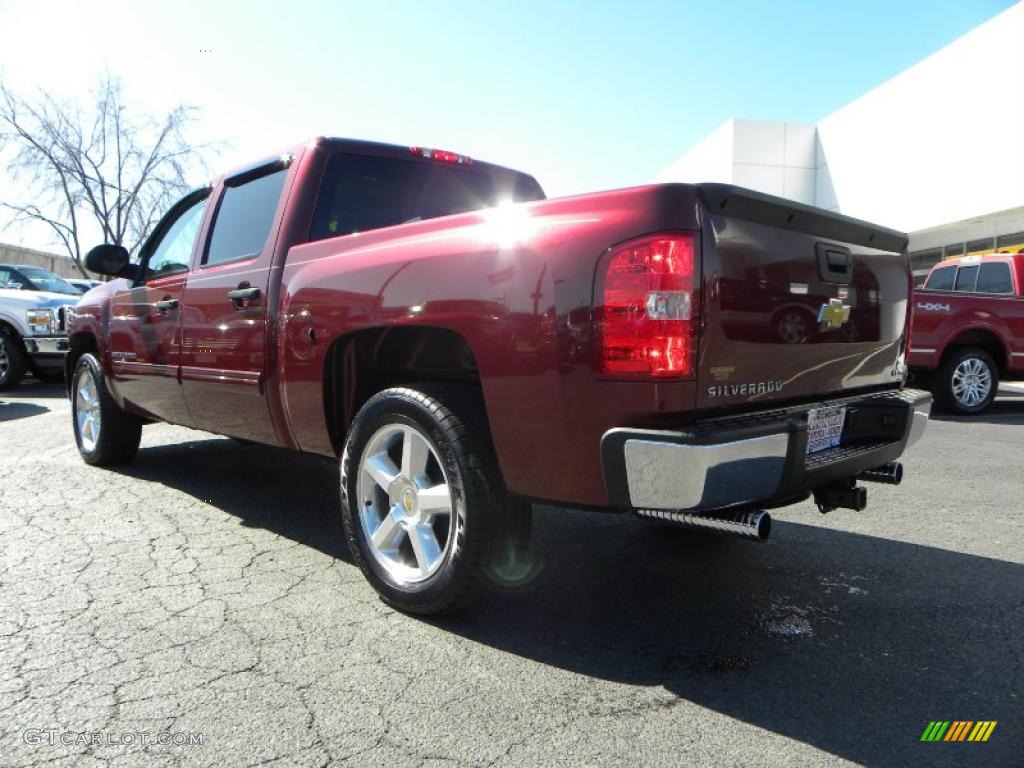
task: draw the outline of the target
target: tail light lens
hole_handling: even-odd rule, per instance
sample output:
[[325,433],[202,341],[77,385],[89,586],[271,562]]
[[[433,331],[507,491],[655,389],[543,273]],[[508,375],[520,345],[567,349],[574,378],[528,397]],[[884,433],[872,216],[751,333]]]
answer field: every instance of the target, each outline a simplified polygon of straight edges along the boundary
[[605,266],[597,281],[594,312],[595,372],[613,377],[636,378],[690,377],[694,375],[698,315],[698,293],[695,286],[696,256],[696,241],[693,233],[674,233],[644,237],[617,246],[601,261]]

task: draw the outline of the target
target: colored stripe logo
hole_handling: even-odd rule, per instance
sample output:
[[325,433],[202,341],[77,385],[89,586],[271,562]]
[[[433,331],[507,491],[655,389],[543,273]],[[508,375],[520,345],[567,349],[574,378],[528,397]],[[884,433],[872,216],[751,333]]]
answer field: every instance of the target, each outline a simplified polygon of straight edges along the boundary
[[935,742],[939,741],[956,742],[970,741],[975,742],[988,741],[998,721],[930,721],[920,738],[922,742]]

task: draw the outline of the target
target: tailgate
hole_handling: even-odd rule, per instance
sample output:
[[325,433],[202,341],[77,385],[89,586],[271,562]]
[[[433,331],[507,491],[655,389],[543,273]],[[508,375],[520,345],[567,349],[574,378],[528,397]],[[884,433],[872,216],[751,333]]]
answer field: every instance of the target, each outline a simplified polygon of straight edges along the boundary
[[700,338],[697,405],[701,408],[730,407],[784,400],[814,399],[851,390],[898,385],[903,377],[901,356],[908,309],[910,274],[906,252],[907,235],[840,215],[728,185],[698,184],[702,205],[703,322]]

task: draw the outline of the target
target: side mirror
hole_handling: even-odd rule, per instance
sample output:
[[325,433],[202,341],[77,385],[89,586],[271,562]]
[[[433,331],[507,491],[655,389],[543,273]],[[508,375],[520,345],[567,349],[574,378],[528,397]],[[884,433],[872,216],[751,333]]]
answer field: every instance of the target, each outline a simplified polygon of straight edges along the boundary
[[101,244],[91,249],[86,256],[85,261],[86,268],[94,272],[115,277],[134,279],[138,276],[139,270],[138,266],[130,263],[130,254],[123,246],[110,244]]

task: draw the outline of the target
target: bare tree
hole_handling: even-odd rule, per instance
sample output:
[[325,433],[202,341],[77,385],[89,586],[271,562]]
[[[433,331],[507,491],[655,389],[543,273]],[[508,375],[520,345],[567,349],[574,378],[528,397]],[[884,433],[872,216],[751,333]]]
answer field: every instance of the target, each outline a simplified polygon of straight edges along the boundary
[[203,153],[212,146],[189,143],[185,131],[196,118],[196,108],[180,105],[158,119],[139,114],[125,104],[121,82],[115,77],[102,77],[87,108],[42,92],[34,98],[21,97],[0,81],[0,148],[6,153],[8,174],[25,193],[22,199],[0,201],[0,206],[13,213],[13,222],[36,223],[49,228],[85,277],[81,259],[93,242],[82,243],[82,236],[98,230],[106,242],[122,245],[134,253],[164,210],[188,188],[187,177],[197,171],[207,171]]

